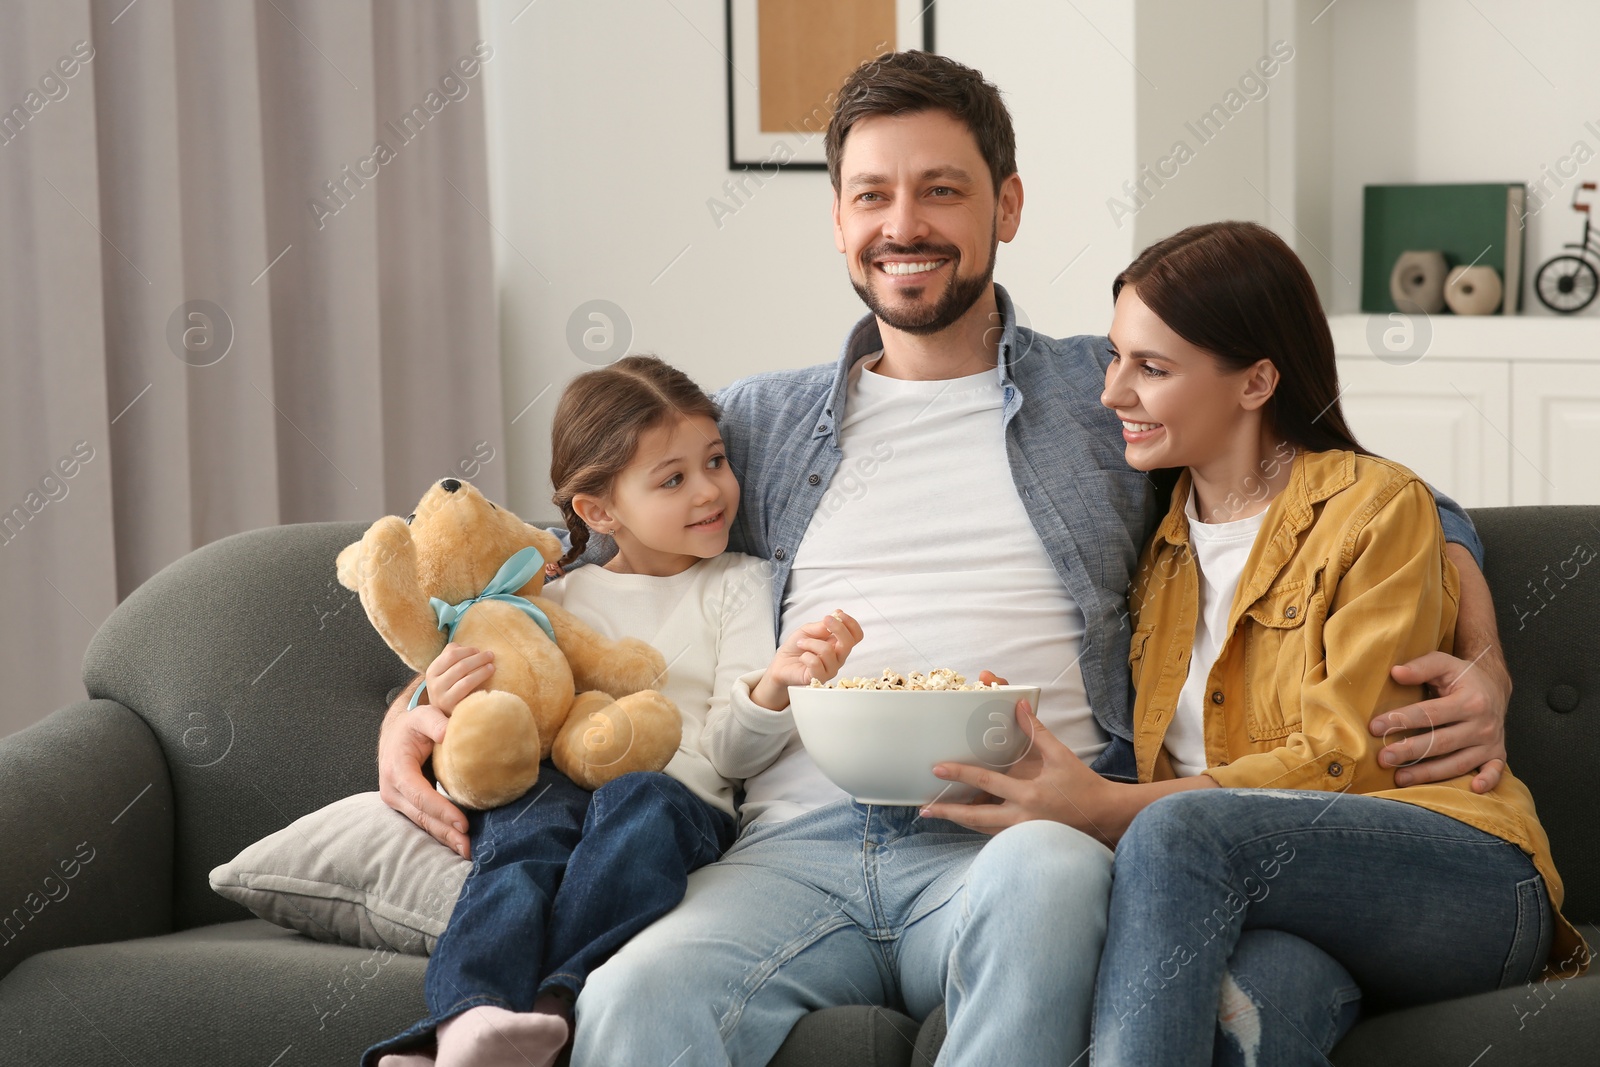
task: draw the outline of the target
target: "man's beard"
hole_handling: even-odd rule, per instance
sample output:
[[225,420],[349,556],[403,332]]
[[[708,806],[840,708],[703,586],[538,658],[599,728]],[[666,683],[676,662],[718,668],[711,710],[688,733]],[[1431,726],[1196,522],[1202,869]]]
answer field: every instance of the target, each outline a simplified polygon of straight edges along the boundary
[[[959,275],[959,251],[952,246],[916,245],[906,246],[889,243],[874,246],[862,257],[868,277],[878,268],[871,262],[881,255],[923,256],[925,261],[947,259],[951,266],[951,275],[943,293],[931,307],[894,308],[887,305],[872,286],[860,283],[851,275],[851,283],[857,294],[879,320],[896,329],[916,335],[930,335],[940,332],[960,319],[984,293],[990,284],[996,263],[997,233],[992,230],[990,255],[985,270],[980,276],[964,278]],[[921,289],[903,290],[907,296],[921,296]]]

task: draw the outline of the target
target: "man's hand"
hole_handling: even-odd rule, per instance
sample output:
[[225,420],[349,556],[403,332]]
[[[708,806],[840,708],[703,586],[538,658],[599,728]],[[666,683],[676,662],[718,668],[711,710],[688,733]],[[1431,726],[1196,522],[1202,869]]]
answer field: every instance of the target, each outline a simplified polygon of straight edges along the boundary
[[[436,790],[422,773],[421,768],[445,733],[448,716],[436,706],[424,702],[408,712],[407,705],[415,688],[415,684],[406,686],[387,713],[380,733],[378,759],[381,799],[463,857],[471,859],[466,816],[452,803]],[[447,691],[452,687],[447,683],[442,686]]]
[[1476,793],[1486,793],[1498,785],[1506,760],[1504,720],[1511,690],[1510,679],[1496,651],[1488,651],[1472,664],[1442,652],[1431,652],[1391,670],[1393,680],[1404,685],[1427,685],[1431,698],[1376,716],[1368,726],[1372,734],[1386,738],[1416,729],[1424,732],[1386,744],[1379,757],[1381,764],[1398,767],[1394,780],[1401,786],[1443,781],[1477,770],[1472,786]]

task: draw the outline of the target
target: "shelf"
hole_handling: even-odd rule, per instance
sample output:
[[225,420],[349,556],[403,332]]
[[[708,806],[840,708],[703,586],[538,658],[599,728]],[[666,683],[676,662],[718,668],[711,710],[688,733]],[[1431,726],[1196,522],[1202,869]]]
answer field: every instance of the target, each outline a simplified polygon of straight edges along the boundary
[[[1571,317],[1521,315],[1515,316],[1460,316],[1449,314],[1426,316],[1426,327],[1433,332],[1427,355],[1440,358],[1510,362],[1565,362],[1600,364],[1600,316],[1590,311]],[[1381,331],[1390,327],[1388,315],[1342,314],[1328,316],[1336,351],[1341,357],[1375,357],[1367,339],[1369,329]]]

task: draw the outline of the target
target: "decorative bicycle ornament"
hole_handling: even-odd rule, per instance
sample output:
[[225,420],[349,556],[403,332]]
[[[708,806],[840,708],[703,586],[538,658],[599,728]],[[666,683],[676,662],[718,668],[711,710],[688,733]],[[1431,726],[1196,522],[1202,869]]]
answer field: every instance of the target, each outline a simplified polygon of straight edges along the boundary
[[1561,247],[1577,250],[1576,254],[1564,253],[1551,258],[1540,267],[1535,279],[1535,291],[1541,303],[1555,312],[1569,314],[1581,311],[1593,301],[1600,286],[1600,272],[1595,264],[1600,264],[1600,237],[1594,234],[1591,225],[1591,204],[1582,202],[1583,195],[1596,189],[1596,182],[1584,182],[1574,193],[1573,210],[1584,214],[1582,240],[1577,243],[1568,243]]

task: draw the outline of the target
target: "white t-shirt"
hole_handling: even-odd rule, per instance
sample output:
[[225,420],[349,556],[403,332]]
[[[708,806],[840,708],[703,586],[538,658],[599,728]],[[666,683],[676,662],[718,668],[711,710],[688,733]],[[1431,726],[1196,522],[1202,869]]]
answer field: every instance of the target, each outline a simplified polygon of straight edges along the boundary
[[[904,673],[950,667],[973,679],[985,668],[1014,683],[1041,685],[1040,717],[1056,736],[1086,759],[1098,754],[1108,740],[1090,713],[1078,661],[1084,629],[1083,615],[1057,575],[1017,493],[1005,449],[1002,389],[995,371],[942,381],[901,381],[870,370],[871,356],[852,367],[846,408],[838,429],[842,460],[796,551],[781,611],[783,635],[841,608],[859,620],[865,634],[840,673],[875,677],[886,667]],[[847,796],[816,769],[796,735],[773,766],[746,781],[745,822],[783,820]]]
[[1205,749],[1204,730],[1208,677],[1228,634],[1228,621],[1236,591],[1266,512],[1233,522],[1203,523],[1198,518],[1192,489],[1185,506],[1189,522],[1189,537],[1199,572],[1199,604],[1194,642],[1188,674],[1178,697],[1176,710],[1164,742],[1176,773],[1182,777],[1197,775],[1208,767]]
[[546,586],[542,595],[566,608],[607,639],[639,638],[659,650],[667,662],[667,681],[657,689],[678,707],[684,724],[679,750],[664,770],[705,800],[733,815],[733,780],[755,773],[777,757],[793,728],[792,712],[773,712],[750,701],[748,684],[737,684],[741,674],[758,680],[774,655],[770,563],[730,551],[669,577],[615,573],[600,566],[585,566]]

